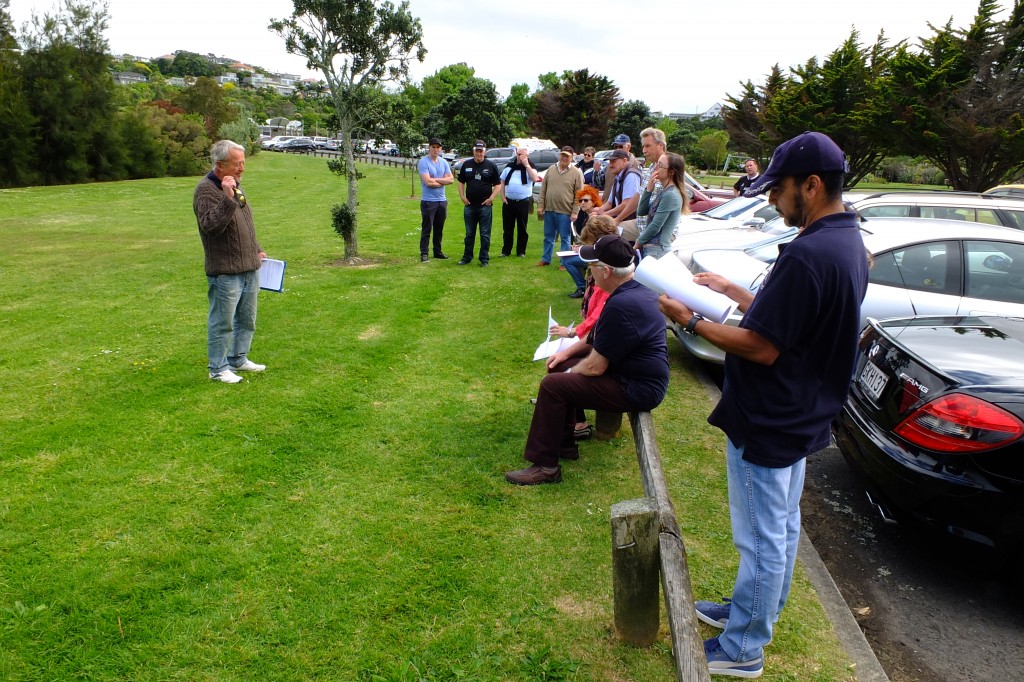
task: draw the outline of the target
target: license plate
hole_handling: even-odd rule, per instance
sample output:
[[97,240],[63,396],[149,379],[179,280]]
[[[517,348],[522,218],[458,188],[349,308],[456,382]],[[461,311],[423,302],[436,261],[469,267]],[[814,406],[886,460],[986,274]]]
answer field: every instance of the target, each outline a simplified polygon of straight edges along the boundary
[[877,402],[883,391],[889,379],[882,370],[869,361],[864,367],[859,377],[858,382],[863,391],[872,401]]

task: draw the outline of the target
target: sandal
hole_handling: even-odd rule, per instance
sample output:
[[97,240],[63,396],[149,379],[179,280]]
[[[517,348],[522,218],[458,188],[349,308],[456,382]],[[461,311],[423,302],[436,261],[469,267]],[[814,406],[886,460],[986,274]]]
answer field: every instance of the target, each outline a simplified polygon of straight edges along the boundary
[[587,440],[591,438],[593,434],[594,430],[592,426],[589,425],[583,428],[578,428],[574,429],[574,438],[576,441]]

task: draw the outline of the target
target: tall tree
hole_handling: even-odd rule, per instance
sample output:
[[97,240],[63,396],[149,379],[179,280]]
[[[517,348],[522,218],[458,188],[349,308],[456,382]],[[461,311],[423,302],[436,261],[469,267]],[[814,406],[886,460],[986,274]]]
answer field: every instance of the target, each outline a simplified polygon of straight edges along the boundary
[[507,121],[512,128],[514,136],[524,136],[528,131],[528,121],[534,112],[535,103],[530,94],[529,86],[524,83],[518,83],[511,86],[509,94],[505,101],[505,113]]
[[405,0],[397,7],[386,0],[378,6],[373,0],[293,0],[293,14],[288,18],[271,21],[269,27],[283,38],[288,52],[304,56],[308,68],[322,73],[330,89],[341,134],[345,176],[348,184],[347,208],[351,225],[345,234],[345,257],[351,261],[358,259],[357,227],[358,223],[358,173],[354,163],[352,130],[359,127],[367,127],[360,105],[366,98],[366,90],[384,82],[397,81],[407,77],[410,59],[424,60],[426,51],[422,43],[422,28],[418,19],[412,16]]
[[1024,41],[1024,7],[1021,0],[1015,0],[1007,20],[998,22],[995,18],[998,8],[996,0],[981,0],[974,21],[968,29],[954,29],[949,21],[942,29],[929,25],[934,34],[922,40],[920,52],[902,45],[891,60],[891,76],[882,83],[888,109],[879,116],[887,139],[902,153],[926,158],[943,170],[954,189],[979,191],[1015,177],[1024,171]]
[[173,103],[182,108],[185,112],[197,114],[202,117],[208,135],[212,138],[216,138],[218,131],[222,125],[236,119],[238,114],[237,109],[228,102],[224,91],[214,79],[204,76],[196,79],[195,84],[184,88],[172,98]]
[[0,0],[0,148],[3,152],[0,156],[0,187],[11,187],[32,184],[37,177],[34,150],[36,142],[34,121],[25,91],[17,43],[12,22],[7,10],[10,0]]
[[30,109],[37,122],[39,143],[36,152],[41,180],[47,184],[82,182],[90,179],[103,180],[117,179],[124,176],[122,152],[114,120],[114,83],[109,71],[108,45],[103,35],[108,19],[105,6],[65,0],[55,15],[33,15],[30,33],[24,36],[25,50],[22,58],[24,82]]
[[772,151],[783,139],[771,123],[764,118],[776,95],[787,85],[787,80],[777,63],[767,76],[764,85],[756,86],[749,80],[741,85],[741,92],[737,95],[726,95],[727,104],[722,109],[723,120],[731,141],[735,147],[757,159],[762,168],[766,167]]
[[636,148],[640,148],[640,134],[643,129],[653,126],[654,120],[649,107],[646,103],[636,100],[629,100],[618,106],[610,129],[613,134],[624,134],[628,135]]
[[578,149],[588,145],[605,146],[609,137],[609,127],[619,103],[619,90],[608,77],[590,73],[588,69],[564,72],[554,88],[549,87],[552,81],[547,74],[541,76],[540,81],[547,84],[542,90],[534,95],[536,110],[530,121],[531,128],[561,145],[566,143]]
[[454,94],[448,96],[430,111],[424,122],[425,133],[429,137],[436,136],[443,140],[446,146],[453,146],[462,151],[470,151],[476,138],[482,139],[490,146],[505,146],[513,136],[513,130],[506,120],[504,104],[500,102],[494,85],[490,81],[473,77]]
[[887,47],[884,35],[880,35],[872,47],[866,49],[860,45],[858,32],[854,29],[846,40],[820,64],[813,57],[805,65],[791,69],[792,76],[775,95],[766,110],[764,120],[779,136],[778,143],[808,130],[814,130],[828,135],[846,153],[849,164],[847,183],[853,185],[875,170],[887,151],[887,142],[877,131],[877,116],[872,115],[879,102],[879,79],[885,75],[891,50]]

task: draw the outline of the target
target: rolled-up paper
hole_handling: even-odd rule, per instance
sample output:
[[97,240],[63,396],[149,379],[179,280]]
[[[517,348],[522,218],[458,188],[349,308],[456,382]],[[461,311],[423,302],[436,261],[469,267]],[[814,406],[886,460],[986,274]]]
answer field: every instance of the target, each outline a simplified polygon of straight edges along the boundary
[[726,296],[693,282],[693,276],[674,253],[667,253],[662,258],[644,257],[635,270],[634,279],[643,285],[659,293],[663,293],[683,303],[689,308],[709,320],[722,324],[738,305]]

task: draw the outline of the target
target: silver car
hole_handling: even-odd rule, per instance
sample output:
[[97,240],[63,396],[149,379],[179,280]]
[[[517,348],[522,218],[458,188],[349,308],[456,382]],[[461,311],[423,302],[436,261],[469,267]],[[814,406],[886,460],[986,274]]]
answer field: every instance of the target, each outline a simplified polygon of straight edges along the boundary
[[[920,218],[875,218],[861,223],[861,233],[866,248],[873,256],[874,264],[869,273],[869,284],[862,308],[862,324],[870,317],[878,319],[924,315],[967,315],[988,314],[1024,316],[1024,230],[961,221]],[[691,272],[715,272],[755,293],[777,258],[779,245],[795,239],[797,231],[743,249],[713,249],[694,252]],[[675,334],[690,353],[701,359],[721,364],[725,353],[703,339],[683,332],[679,325],[673,324]],[[730,317],[726,324],[738,325],[743,315],[737,312]]]

